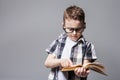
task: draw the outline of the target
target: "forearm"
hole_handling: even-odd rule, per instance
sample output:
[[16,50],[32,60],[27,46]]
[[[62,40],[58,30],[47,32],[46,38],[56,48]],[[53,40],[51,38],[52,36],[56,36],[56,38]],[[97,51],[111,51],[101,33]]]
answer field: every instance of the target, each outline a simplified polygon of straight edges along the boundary
[[74,71],[77,76],[82,78],[83,76],[83,79],[81,80],[84,80],[85,76],[86,78],[90,72],[90,70],[85,68],[84,66],[89,63],[90,63],[90,61],[86,59],[84,61],[83,67],[76,68]]
[[49,54],[45,62],[46,63],[44,63],[47,68],[52,68],[60,66],[60,59],[57,59],[54,55],[50,54]]
[[45,62],[45,66],[48,68],[52,68],[60,66],[61,67],[68,67],[73,65],[71,61],[72,60],[65,58],[67,59],[63,58],[65,59],[57,59],[55,55],[53,54],[49,54]]
[[60,66],[60,59],[51,59],[53,60],[48,60],[45,62],[45,66],[48,68],[52,68]]
[[86,59],[84,60],[84,64],[82,65],[86,64],[91,63],[90,60]]

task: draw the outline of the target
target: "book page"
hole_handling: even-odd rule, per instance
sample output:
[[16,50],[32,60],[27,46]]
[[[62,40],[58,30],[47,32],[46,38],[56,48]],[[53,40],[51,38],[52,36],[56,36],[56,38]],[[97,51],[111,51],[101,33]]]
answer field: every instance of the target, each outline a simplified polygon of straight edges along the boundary
[[[90,69],[94,71],[107,76],[107,74],[105,72],[105,68],[102,64],[98,63],[89,63],[84,65],[83,65],[86,69]],[[60,71],[72,71],[76,69],[74,68],[78,68],[83,66],[80,64],[76,64],[78,65],[74,65],[70,67],[60,69],[62,70]]]

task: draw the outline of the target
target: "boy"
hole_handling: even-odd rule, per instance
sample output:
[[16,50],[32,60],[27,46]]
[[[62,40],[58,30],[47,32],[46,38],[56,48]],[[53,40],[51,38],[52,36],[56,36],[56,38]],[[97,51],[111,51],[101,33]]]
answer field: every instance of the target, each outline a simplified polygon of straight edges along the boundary
[[[86,27],[85,18],[85,14],[82,8],[81,8],[77,6],[70,6],[65,10],[63,18],[63,29],[65,32],[63,33],[55,40],[53,42],[50,46],[50,47],[46,49],[46,50],[48,54],[47,59],[46,57],[45,65],[47,68],[51,68],[51,71],[49,75],[48,80],[86,80],[88,75],[90,71],[85,69],[84,66],[86,63],[90,63],[96,60],[97,59],[93,44],[85,40],[84,36],[82,34],[84,30]],[[64,67],[69,67],[74,65],[76,64],[83,64],[83,67],[76,68],[74,71],[62,72],[60,69]]]

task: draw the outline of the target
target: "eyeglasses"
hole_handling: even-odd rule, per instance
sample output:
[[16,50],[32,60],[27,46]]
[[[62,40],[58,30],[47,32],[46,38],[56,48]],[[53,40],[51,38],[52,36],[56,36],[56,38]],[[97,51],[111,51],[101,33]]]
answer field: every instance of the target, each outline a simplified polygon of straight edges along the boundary
[[81,27],[79,28],[63,28],[66,33],[72,33],[74,31],[77,33],[81,33],[83,28],[85,27]]

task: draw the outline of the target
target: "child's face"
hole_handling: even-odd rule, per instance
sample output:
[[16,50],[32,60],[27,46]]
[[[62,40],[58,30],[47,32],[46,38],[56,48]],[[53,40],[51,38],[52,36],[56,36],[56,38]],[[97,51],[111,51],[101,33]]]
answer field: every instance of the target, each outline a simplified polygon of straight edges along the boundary
[[64,27],[63,27],[68,36],[71,40],[76,41],[81,37],[83,30],[84,32],[84,26],[83,28],[84,24],[77,20],[69,19],[65,19],[65,22]]

